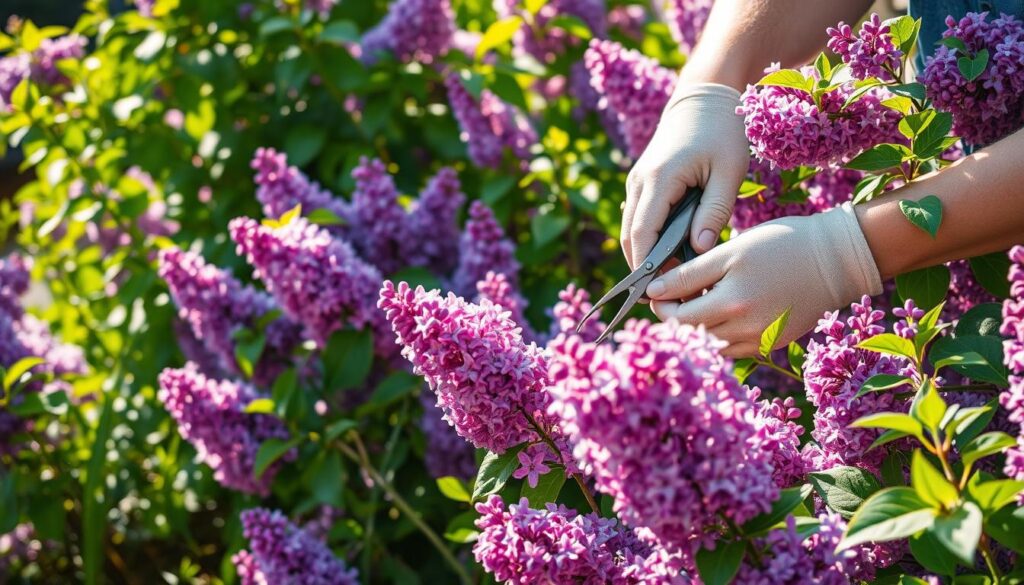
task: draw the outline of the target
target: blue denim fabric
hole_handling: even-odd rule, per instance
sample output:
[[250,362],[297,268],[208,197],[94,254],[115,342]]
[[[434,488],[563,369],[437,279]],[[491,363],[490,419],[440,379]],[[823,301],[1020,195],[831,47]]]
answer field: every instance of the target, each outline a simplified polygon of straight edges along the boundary
[[916,18],[921,18],[922,22],[918,47],[917,62],[918,70],[923,69],[925,57],[931,55],[946,29],[945,18],[951,15],[958,20],[968,12],[976,12],[987,11],[994,15],[1002,13],[1014,15],[1024,20],[1024,0],[909,0],[909,13]]

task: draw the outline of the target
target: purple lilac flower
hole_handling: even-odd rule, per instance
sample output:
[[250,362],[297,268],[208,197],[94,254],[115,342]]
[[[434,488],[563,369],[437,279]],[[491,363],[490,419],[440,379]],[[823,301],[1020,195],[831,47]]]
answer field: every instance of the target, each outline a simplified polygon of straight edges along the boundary
[[437,404],[444,412],[444,419],[476,447],[500,453],[511,447],[538,438],[527,417],[532,417],[544,426],[548,427],[546,411],[551,398],[547,391],[546,362],[542,352],[536,345],[523,342],[519,326],[512,322],[507,311],[485,299],[479,305],[469,303],[451,293],[445,298],[437,291],[425,291],[421,286],[413,290],[404,282],[396,285],[386,280],[380,294],[379,307],[384,310],[402,348],[402,355],[412,363],[414,372],[424,376],[437,397]]
[[403,257],[408,264],[414,266],[425,266],[440,274],[448,274],[455,268],[459,252],[458,244],[460,231],[457,221],[459,211],[466,199],[461,190],[461,185],[455,170],[449,167],[444,167],[430,180],[410,209],[407,219],[406,235],[403,241]]
[[339,4],[341,0],[305,0],[305,4],[306,8],[318,14],[321,19],[327,19],[329,16],[332,9]]
[[509,317],[522,329],[521,334],[526,341],[533,341],[538,338],[526,318],[524,312],[527,302],[510,282],[508,276],[502,273],[496,273],[490,270],[483,279],[477,283],[477,296],[476,300],[478,304],[485,299],[509,312]]
[[593,39],[585,54],[584,61],[589,72],[591,84],[601,96],[599,109],[614,112],[629,155],[635,159],[640,156],[652,137],[677,80],[677,74],[634,50],[626,49],[616,42]]
[[255,179],[257,186],[256,197],[261,204],[265,216],[276,219],[301,204],[303,214],[319,209],[325,209],[340,217],[344,217],[346,212],[345,201],[336,198],[317,183],[312,181],[296,167],[288,165],[286,155],[271,148],[257,148],[250,166],[256,172]]
[[16,575],[15,570],[38,559],[43,549],[43,543],[37,538],[33,525],[29,523],[17,524],[10,532],[0,534],[0,580],[6,582],[9,578],[13,582]]
[[[846,84],[821,96],[819,108],[808,91],[789,87],[749,85],[742,96],[737,112],[745,117],[746,135],[756,155],[774,166],[789,169],[802,165],[824,167],[840,163],[858,154],[863,150],[898,137],[897,126],[901,114],[880,104],[885,97],[884,90],[877,89],[869,90],[853,103],[844,107],[845,102],[854,90],[853,84]],[[805,67],[800,71],[806,76],[817,79],[817,72],[811,67]],[[778,64],[764,70],[769,73],[779,70]]]
[[362,46],[363,60],[370,63],[375,62],[381,52],[391,53],[398,60],[406,63],[414,61],[429,64],[443,56],[451,47],[453,36],[456,30],[453,11],[449,0],[394,0],[390,5],[388,13],[382,21],[363,35]]
[[424,462],[428,472],[434,478],[452,476],[464,479],[472,479],[476,474],[475,450],[472,445],[460,436],[456,431],[443,417],[443,410],[438,407],[436,394],[427,387],[420,394],[420,401],[423,408],[423,414],[420,420],[420,427],[426,439],[426,448],[424,456]]
[[148,17],[153,17],[153,10],[156,0],[134,0],[134,4],[136,9],[141,16]]
[[[906,402],[896,398],[893,392],[875,392],[855,398],[864,381],[877,374],[892,374],[917,378],[918,373],[908,359],[855,347],[862,341],[884,332],[884,312],[872,308],[871,299],[865,296],[862,301],[851,305],[852,315],[843,323],[838,312],[828,313],[820,321],[815,331],[824,335],[823,341],[812,340],[807,346],[807,357],[803,370],[807,397],[815,408],[813,437],[817,445],[809,445],[805,454],[813,470],[825,470],[837,465],[855,465],[877,472],[885,453],[884,449],[867,450],[880,433],[877,429],[849,428],[850,424],[863,416],[884,411],[904,411],[907,407]],[[904,320],[902,328],[914,326]]]
[[951,278],[949,289],[946,298],[946,304],[943,311],[943,319],[947,321],[955,321],[966,312],[979,304],[997,302],[997,298],[981,286],[977,281],[968,260],[958,260],[947,263],[946,267],[950,270]]
[[752,156],[748,176],[755,182],[765,186],[764,190],[754,196],[737,200],[731,222],[733,228],[741,231],[771,220],[789,216],[804,216],[828,210],[852,198],[853,190],[862,176],[861,172],[844,169],[823,169],[798,187],[804,189],[807,194],[806,202],[779,202],[783,194],[783,182],[780,169],[772,168],[771,164]]
[[397,188],[382,161],[363,157],[352,173],[356,185],[345,217],[348,223],[346,237],[363,259],[375,266],[384,274],[390,274],[404,266],[402,251],[408,249],[412,236],[407,231],[406,213],[399,202]]
[[805,479],[807,472],[805,462],[801,455],[800,437],[804,434],[804,429],[798,422],[801,412],[793,397],[758,400],[761,394],[760,388],[751,388],[748,393],[749,400],[755,404],[755,426],[757,430],[757,442],[761,445],[760,449],[769,455],[773,470],[772,475],[775,482],[780,488],[791,487],[800,483]]
[[358,258],[347,242],[332,237],[328,232],[298,217],[285,224],[274,227],[263,225],[250,218],[240,217],[229,222],[229,231],[239,251],[254,268],[254,275],[261,280],[287,316],[305,327],[309,336],[322,348],[333,331],[346,326],[361,328],[372,322],[374,294],[382,279],[378,271]]
[[[518,53],[530,55],[542,63],[551,64],[569,48],[576,45],[580,41],[563,28],[547,26],[552,20],[561,16],[575,17],[584,23],[590,30],[593,37],[604,38],[607,34],[607,28],[605,0],[551,0],[545,4],[528,20],[524,18],[524,22],[515,35],[513,41],[515,49]],[[499,18],[527,15],[521,0],[496,0],[494,5]]]
[[33,52],[30,67],[30,76],[35,82],[47,85],[59,85],[68,81],[65,75],[56,67],[59,61],[67,59],[81,59],[84,55],[84,51],[87,45],[87,40],[79,34],[71,34],[60,37],[43,39],[37,49]]
[[1002,314],[1004,318],[999,332],[1008,338],[1004,342],[1004,360],[1011,372],[1009,388],[1000,394],[1000,403],[1008,412],[1010,421],[1021,426],[1016,447],[1009,450],[1004,470],[1007,475],[1018,480],[1024,479],[1024,246],[1016,246],[1009,251],[1011,263],[1009,278],[1011,284],[1010,297],[1004,301]]
[[667,0],[664,10],[671,34],[680,46],[680,50],[684,53],[689,53],[696,45],[707,22],[714,0]]
[[[549,336],[553,339],[564,333],[568,335],[577,335],[576,330],[577,325],[592,308],[589,294],[585,289],[581,289],[571,283],[559,293],[559,302],[554,305],[550,312],[552,320]],[[594,342],[604,329],[605,324],[601,322],[597,315],[588,320],[578,335],[584,342]]]
[[504,274],[511,286],[518,286],[518,278],[519,264],[515,258],[515,246],[506,236],[490,208],[482,202],[474,201],[470,207],[469,216],[459,241],[460,254],[458,264],[452,279],[453,288],[457,294],[468,297],[475,295],[477,282],[485,279],[488,272]]
[[621,6],[616,6],[609,11],[607,18],[609,28],[617,30],[624,36],[634,41],[641,41],[644,34],[644,27],[648,19],[648,11],[643,5],[635,4]]
[[645,321],[630,321],[615,337],[617,347],[587,343],[574,336],[561,336],[549,345],[552,404],[549,412],[556,417],[574,449],[573,454],[594,477],[598,489],[614,498],[614,510],[628,526],[648,529],[655,539],[671,551],[678,550],[688,557],[693,539],[721,523],[723,516],[739,524],[767,510],[779,491],[773,480],[771,458],[759,443],[753,417],[756,411],[730,370],[730,364],[718,351],[725,345],[698,328],[671,322],[653,325]]
[[280,460],[271,465],[258,480],[253,476],[256,455],[261,444],[268,439],[288,440],[290,434],[278,418],[264,414],[248,414],[244,412],[246,406],[261,395],[250,386],[232,381],[211,379],[199,372],[195,364],[190,362],[182,369],[165,369],[159,376],[158,398],[178,424],[179,433],[196,448],[199,458],[213,469],[215,479],[227,488],[267,496],[274,476],[284,461],[293,461],[297,453],[292,449]]
[[464,87],[457,73],[450,73],[445,80],[450,107],[461,129],[460,139],[468,145],[468,154],[473,163],[480,167],[497,168],[501,166],[506,147],[520,164],[524,168],[530,156],[530,148],[539,141],[537,135],[525,116],[515,107],[502,101],[488,89],[483,89],[478,100]]
[[15,318],[20,317],[23,313],[21,302],[21,297],[27,292],[29,284],[29,273],[32,267],[32,259],[16,254],[12,254],[4,258],[0,258],[0,312],[5,312]]
[[7,112],[10,107],[11,97],[15,89],[29,74],[30,59],[28,54],[21,53],[0,58],[0,112]]
[[887,82],[896,82],[896,75],[900,70],[903,53],[893,42],[890,25],[883,23],[877,12],[873,14],[864,22],[858,35],[854,35],[851,26],[842,21],[835,27],[829,27],[826,31],[829,37],[826,47],[841,58],[844,63],[848,65],[853,76],[860,80],[875,77]]
[[670,575],[658,553],[612,519],[602,518],[595,514],[581,515],[561,505],[547,504],[544,510],[531,509],[526,499],[506,507],[500,496],[493,495],[485,502],[477,503],[476,510],[482,516],[475,522],[481,533],[473,549],[475,558],[496,581],[513,585],[532,585],[538,583],[596,585],[637,585],[641,584],[682,585],[691,581],[677,573]]
[[324,543],[290,521],[279,511],[272,511],[262,508],[254,508],[242,512],[241,517],[244,537],[249,540],[249,551],[242,551],[233,558],[244,585],[358,585],[358,573],[336,557]]
[[966,14],[959,22],[951,16],[946,19],[947,28],[942,37],[958,39],[966,46],[969,57],[974,57],[982,50],[988,51],[989,59],[985,70],[974,81],[968,81],[959,70],[958,60],[965,56],[959,51],[944,45],[937,47],[933,55],[927,59],[924,71],[919,75],[919,81],[925,85],[927,95],[937,109],[953,114],[953,132],[970,144],[983,145],[997,141],[1019,128],[1024,120],[1024,56],[1024,23],[1013,16],[1004,14],[994,20],[987,20],[988,12]]

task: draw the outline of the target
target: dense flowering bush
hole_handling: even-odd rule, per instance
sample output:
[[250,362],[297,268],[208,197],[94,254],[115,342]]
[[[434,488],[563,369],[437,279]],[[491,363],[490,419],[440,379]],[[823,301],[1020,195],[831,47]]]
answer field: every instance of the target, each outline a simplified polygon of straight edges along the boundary
[[[1014,582],[1020,569],[1024,472],[1024,249],[957,261],[895,278],[882,295],[824,315],[814,333],[772,353],[780,322],[765,332],[761,356],[732,362],[706,329],[634,319],[602,345],[600,315],[575,331],[597,294],[625,274],[615,243],[626,172],[649,142],[711,9],[711,0],[589,0],[259,0],[239,4],[176,0],[138,0],[113,13],[106,2],[89,2],[72,30],[13,18],[0,36],[0,133],[24,172],[14,197],[0,196],[0,582],[152,582],[245,584],[502,583],[665,585],[708,583]],[[741,108],[754,155],[727,237],[777,217],[814,214],[848,201],[859,204],[963,156],[967,145],[995,141],[1020,123],[1020,21],[971,13],[950,23],[946,38],[916,84],[904,78],[918,23],[872,15],[859,27],[838,24],[820,37],[835,54],[793,71],[773,67],[745,92]]]

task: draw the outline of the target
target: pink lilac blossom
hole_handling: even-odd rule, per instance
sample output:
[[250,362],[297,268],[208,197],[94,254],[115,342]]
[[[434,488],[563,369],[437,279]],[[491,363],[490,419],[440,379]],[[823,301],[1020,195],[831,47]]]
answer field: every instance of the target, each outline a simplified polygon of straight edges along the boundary
[[244,255],[254,270],[254,275],[261,280],[287,316],[304,326],[310,338],[322,348],[335,330],[348,326],[358,329],[370,324],[374,318],[373,297],[382,279],[377,269],[359,259],[347,243],[333,237],[325,230],[299,217],[276,227],[262,225],[253,219],[241,217],[230,221],[228,228],[240,255]]
[[564,333],[568,335],[577,335],[585,342],[594,342],[604,329],[605,325],[596,315],[586,322],[578,334],[575,329],[592,307],[588,291],[570,283],[566,288],[559,292],[559,300],[549,312],[552,319],[549,337],[553,339]]
[[547,392],[546,362],[541,348],[523,341],[519,326],[512,322],[507,311],[485,299],[479,304],[472,304],[450,293],[445,298],[437,291],[425,291],[421,286],[413,290],[404,282],[398,285],[386,280],[380,294],[379,308],[383,309],[392,326],[403,356],[411,362],[415,373],[423,376],[437,396],[437,404],[444,412],[444,418],[459,434],[477,447],[500,453],[523,442],[538,439],[529,417],[548,428],[546,410],[551,397]]
[[427,387],[420,392],[420,402],[423,408],[423,414],[419,423],[426,440],[426,449],[424,455],[424,463],[429,474],[435,478],[452,476],[467,480],[476,476],[475,450],[472,445],[460,436],[456,431],[443,417],[443,410],[438,407],[436,394]]
[[58,85],[68,82],[67,77],[56,67],[59,61],[67,59],[82,59],[88,40],[77,34],[70,34],[60,37],[43,39],[37,49],[33,51],[30,66],[30,75],[34,81],[47,85]]
[[478,100],[467,90],[456,73],[450,73],[445,79],[450,107],[461,131],[460,138],[467,145],[469,157],[476,166],[490,168],[501,168],[506,148],[516,160],[521,168],[525,168],[529,160],[531,147],[538,142],[537,134],[526,117],[515,107],[504,102],[488,89],[483,89]]
[[893,42],[890,25],[883,23],[878,13],[872,13],[870,17],[862,23],[861,29],[858,35],[854,35],[851,26],[842,21],[835,27],[829,27],[826,31],[829,37],[827,48],[840,57],[849,67],[853,77],[863,80],[872,77],[878,78],[886,82],[894,82],[901,67],[903,53]]
[[595,585],[638,585],[642,583],[669,585],[687,585],[691,581],[677,573],[673,576],[660,560],[657,553],[614,520],[602,518],[595,514],[581,515],[561,505],[547,504],[543,510],[530,508],[525,498],[506,507],[500,496],[492,495],[488,500],[477,504],[476,509],[480,516],[475,522],[481,533],[473,548],[475,558],[496,581],[512,585],[532,585],[537,583]]
[[[813,470],[825,470],[837,465],[859,466],[872,471],[877,471],[885,455],[885,449],[867,450],[880,433],[877,429],[849,428],[850,424],[861,417],[883,411],[906,411],[906,401],[897,399],[893,392],[875,392],[855,398],[864,381],[877,374],[894,374],[915,378],[919,375],[912,363],[906,358],[888,355],[856,347],[860,342],[885,332],[884,312],[873,308],[869,297],[864,296],[862,301],[851,305],[852,314],[844,323],[837,312],[827,313],[814,331],[823,335],[822,340],[812,340],[807,346],[807,357],[803,370],[807,398],[815,408],[812,436],[817,443],[805,447],[805,456]],[[904,320],[897,328],[897,333],[909,334],[917,326]],[[910,321],[923,315],[910,304]],[[897,311],[906,315],[905,308]]]
[[153,17],[153,10],[156,0],[134,0],[134,5],[136,9],[141,16],[148,17]]
[[199,372],[196,364],[188,363],[181,369],[166,369],[160,374],[158,397],[177,424],[179,433],[196,448],[199,458],[213,469],[215,479],[227,488],[265,496],[269,494],[270,484],[283,462],[294,460],[297,454],[294,449],[285,454],[280,461],[275,462],[258,478],[253,477],[257,451],[264,442],[271,439],[288,440],[289,433],[281,421],[271,415],[244,413],[245,408],[261,395],[251,386],[226,380],[214,380]]
[[0,58],[0,112],[7,112],[10,108],[11,98],[15,88],[29,75],[30,67],[30,58],[28,54],[21,53]]
[[17,575],[16,570],[37,560],[43,549],[43,542],[39,540],[35,533],[34,526],[28,522],[17,525],[9,532],[0,535],[0,580],[6,582],[9,578],[13,583]]
[[958,21],[951,16],[946,19],[947,29],[943,34],[944,38],[958,39],[966,46],[969,57],[974,57],[982,50],[988,51],[989,59],[985,70],[974,81],[968,81],[958,68],[958,60],[964,56],[959,50],[942,45],[927,60],[919,81],[925,85],[927,97],[932,100],[934,107],[953,116],[953,132],[970,144],[983,145],[997,141],[1019,128],[1024,120],[1024,47],[1024,24],[1014,16],[1004,15],[988,21],[988,12],[968,13]]
[[677,80],[677,74],[634,50],[625,48],[615,42],[592,39],[584,57],[584,62],[590,74],[590,82],[600,96],[599,109],[613,111],[630,157],[637,158],[641,155],[652,137]]
[[449,167],[444,167],[430,180],[412,206],[407,217],[407,226],[402,244],[402,255],[408,264],[414,266],[425,266],[440,274],[448,274],[455,268],[459,254],[458,246],[460,231],[457,221],[459,211],[467,197],[461,192],[461,185],[456,171]]
[[[818,106],[807,91],[789,87],[748,85],[736,113],[744,116],[747,137],[757,157],[783,169],[791,169],[801,165],[825,167],[841,163],[875,145],[898,138],[897,126],[901,114],[880,104],[885,97],[884,90],[877,89],[869,90],[854,102],[844,107],[846,100],[854,91],[853,84],[846,84],[822,95]],[[804,67],[800,72],[815,80],[819,77],[813,67]],[[766,69],[765,74],[780,70],[777,64]]]
[[[607,35],[607,28],[605,0],[550,0],[528,19],[524,18],[522,24],[512,40],[517,53],[530,55],[542,63],[551,64],[569,48],[579,43],[579,39],[563,28],[548,26],[552,20],[564,16],[575,17],[584,23],[590,31],[593,37],[602,38]],[[493,5],[499,17],[528,16],[520,0],[496,0]]]
[[616,6],[609,11],[607,18],[609,28],[619,31],[624,36],[634,41],[638,41],[642,40],[644,33],[644,27],[648,19],[648,11],[644,6],[637,4],[632,4],[623,6]]
[[510,316],[514,323],[520,326],[523,338],[527,341],[537,340],[537,335],[532,329],[524,314],[527,302],[520,294],[518,290],[509,282],[509,278],[506,274],[489,271],[483,280],[477,283],[477,296],[476,300],[478,304],[485,299],[509,312]]
[[381,53],[390,53],[399,61],[408,63],[413,61],[430,64],[442,57],[451,47],[454,34],[456,30],[453,11],[449,0],[394,0],[389,7],[388,13],[382,21],[363,35],[362,44],[362,55],[365,62],[374,63]]
[[21,297],[27,292],[30,282],[29,274],[32,267],[32,259],[16,254],[12,254],[4,258],[0,258],[0,312],[5,312],[16,318],[23,314],[23,309],[21,303]]
[[755,426],[757,430],[757,442],[762,445],[761,449],[769,455],[772,463],[772,476],[776,484],[781,488],[787,488],[802,483],[808,471],[801,455],[800,439],[805,429],[797,422],[802,413],[793,397],[757,400],[762,396],[760,388],[751,388],[748,392],[748,399],[755,404]]
[[997,298],[986,290],[977,281],[968,260],[958,260],[947,263],[946,267],[950,270],[951,278],[950,284],[946,299],[946,304],[943,311],[943,319],[947,321],[954,321],[975,306],[985,303],[997,302]]
[[346,238],[363,259],[376,267],[384,274],[390,274],[406,265],[401,254],[410,246],[411,234],[407,233],[406,214],[398,199],[399,195],[392,178],[381,160],[362,157],[358,166],[351,172],[356,185],[345,218],[348,223],[345,232]]
[[359,585],[357,569],[347,567],[344,562],[337,558],[324,543],[290,521],[279,511],[272,511],[262,508],[253,508],[241,513],[243,535],[249,542],[249,550],[242,551],[233,558],[244,585]]
[[273,148],[257,148],[250,166],[255,171],[256,197],[262,206],[264,215],[270,218],[277,218],[300,205],[304,214],[323,208],[339,217],[345,217],[346,209],[344,201],[335,197],[317,183],[312,181],[296,167],[288,165],[286,155]]
[[515,245],[505,234],[490,208],[481,201],[474,201],[469,208],[469,216],[459,241],[459,257],[458,264],[452,278],[452,287],[457,294],[468,297],[475,296],[477,282],[485,280],[488,272],[504,275],[511,286],[518,286],[519,263],[515,258]]
[[679,45],[682,52],[688,54],[696,45],[707,22],[714,0],[668,0],[664,8],[665,16],[669,26],[670,32]]
[[1009,421],[1020,426],[1017,446],[1008,450],[1006,464],[1004,470],[1007,475],[1018,480],[1024,480],[1024,246],[1015,246],[1009,252],[1011,263],[1009,278],[1011,284],[1010,297],[1003,302],[1001,334],[1008,338],[1004,341],[1004,362],[1011,371],[1009,387],[1001,393],[999,399],[1002,406],[1009,414]]
[[305,4],[306,8],[318,14],[321,19],[327,19],[330,15],[331,10],[342,1],[340,0],[305,0]]
[[730,364],[719,352],[724,345],[702,329],[671,322],[656,325],[633,320],[614,336],[618,346],[588,344],[577,337],[562,335],[549,345],[552,404],[549,413],[558,420],[573,449],[573,453],[595,480],[598,489],[614,498],[614,510],[628,526],[648,529],[654,538],[670,551],[679,551],[689,559],[695,539],[721,524],[723,517],[740,524],[767,510],[779,491],[772,478],[771,456],[760,446],[754,417],[756,409],[731,373]]

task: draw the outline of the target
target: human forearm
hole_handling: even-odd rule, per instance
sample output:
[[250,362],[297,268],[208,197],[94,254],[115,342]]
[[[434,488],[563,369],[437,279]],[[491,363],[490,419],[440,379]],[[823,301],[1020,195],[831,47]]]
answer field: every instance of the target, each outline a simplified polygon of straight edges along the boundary
[[825,27],[834,25],[841,20],[856,21],[870,6],[870,1],[854,0],[839,2],[811,2],[796,0],[717,0],[701,38],[688,63],[682,70],[680,87],[690,83],[711,82],[730,86],[742,91],[746,85],[759,79],[764,68],[772,62],[780,62],[783,67],[797,66],[807,62],[825,43],[825,37],[821,32]]
[[[1024,243],[1024,167],[1020,153],[1024,151],[1024,131],[1019,131],[1009,137],[966,158],[945,169],[928,175],[857,208],[858,219],[883,279],[950,260],[977,256],[1006,249],[1017,243]],[[899,202],[904,199],[917,201],[929,195],[936,195],[942,202],[942,224],[934,239],[906,219],[899,208]]]

